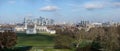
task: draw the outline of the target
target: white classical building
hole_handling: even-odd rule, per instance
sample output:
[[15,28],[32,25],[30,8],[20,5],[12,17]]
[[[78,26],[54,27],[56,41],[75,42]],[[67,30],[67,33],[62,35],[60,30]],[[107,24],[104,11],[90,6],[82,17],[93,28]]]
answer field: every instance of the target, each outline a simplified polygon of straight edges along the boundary
[[51,30],[49,29],[45,26],[37,26],[37,28],[36,28],[38,32],[47,32],[51,34],[55,34],[57,32],[55,30]]
[[40,17],[40,19],[34,19],[36,20],[29,19],[25,19],[24,24],[24,30],[25,30],[27,34],[34,34],[43,32],[47,32],[51,34],[55,34],[57,32],[54,30],[49,30],[46,25],[50,25],[50,22],[52,25],[53,22],[52,21],[54,20],[50,21],[48,19],[44,19]]
[[16,26],[15,29],[16,32],[21,32],[25,31],[24,26]]

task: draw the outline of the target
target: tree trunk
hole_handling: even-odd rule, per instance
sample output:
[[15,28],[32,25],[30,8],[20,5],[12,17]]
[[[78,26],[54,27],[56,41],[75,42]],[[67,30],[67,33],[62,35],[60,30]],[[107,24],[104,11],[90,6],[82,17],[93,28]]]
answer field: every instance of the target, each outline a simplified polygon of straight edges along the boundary
[[79,46],[79,43],[77,43],[76,48],[80,47]]

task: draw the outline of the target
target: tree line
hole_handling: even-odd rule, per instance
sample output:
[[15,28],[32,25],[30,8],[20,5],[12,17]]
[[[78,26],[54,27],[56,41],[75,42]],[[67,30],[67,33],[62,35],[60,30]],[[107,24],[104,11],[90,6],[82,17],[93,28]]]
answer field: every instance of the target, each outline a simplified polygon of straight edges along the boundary
[[62,28],[61,27],[57,27],[55,28],[57,32],[56,36],[55,37],[55,44],[54,48],[61,49],[61,48],[64,49],[62,48],[67,49],[65,48],[70,49],[74,49],[76,51],[120,51],[120,26],[112,26],[110,27],[96,27],[92,28],[88,31],[86,31],[83,29],[80,30],[75,27],[68,27],[70,28],[66,27]]

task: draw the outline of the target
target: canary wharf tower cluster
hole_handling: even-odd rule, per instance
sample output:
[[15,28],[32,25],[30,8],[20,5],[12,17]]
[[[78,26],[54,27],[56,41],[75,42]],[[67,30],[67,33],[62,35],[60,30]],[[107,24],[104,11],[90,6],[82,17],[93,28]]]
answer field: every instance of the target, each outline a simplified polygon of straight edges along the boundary
[[54,20],[52,19],[50,19],[42,17],[32,19],[27,17],[25,18],[24,19],[24,24],[28,24],[32,25],[35,24],[40,26],[53,25],[54,24]]

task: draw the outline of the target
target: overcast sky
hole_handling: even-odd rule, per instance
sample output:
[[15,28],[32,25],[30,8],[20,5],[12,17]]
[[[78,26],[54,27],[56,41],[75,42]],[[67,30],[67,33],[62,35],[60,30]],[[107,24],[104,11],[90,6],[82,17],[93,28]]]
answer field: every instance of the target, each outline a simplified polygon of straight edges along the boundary
[[35,18],[41,16],[47,18],[55,19],[56,22],[78,22],[82,20],[97,21],[97,22],[112,21],[119,21],[120,23],[120,0],[0,0],[0,22],[3,23],[18,22],[22,22],[23,18],[26,17],[31,16],[31,18]]

